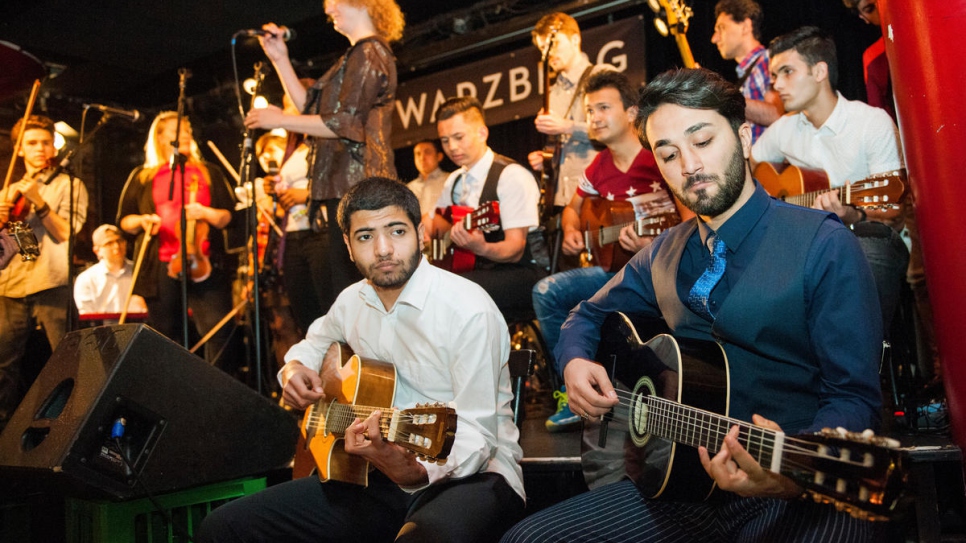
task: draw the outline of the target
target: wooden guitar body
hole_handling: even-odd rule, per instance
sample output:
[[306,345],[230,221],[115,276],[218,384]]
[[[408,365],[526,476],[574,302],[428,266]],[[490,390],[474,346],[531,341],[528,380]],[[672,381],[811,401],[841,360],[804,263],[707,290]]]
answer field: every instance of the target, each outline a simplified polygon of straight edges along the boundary
[[395,368],[391,364],[354,356],[348,347],[334,344],[329,348],[322,370],[323,388],[327,401],[314,404],[306,410],[302,423],[302,433],[315,460],[319,478],[323,481],[335,480],[367,486],[369,467],[368,462],[360,457],[346,453],[344,449],[343,432],[354,420],[336,420],[332,417],[334,405],[360,405],[389,407],[393,405],[395,389]]
[[354,356],[348,346],[335,343],[330,346],[324,358],[320,373],[325,397],[306,409],[301,426],[301,434],[293,477],[304,474],[306,470],[298,464],[304,464],[305,451],[310,452],[322,482],[333,480],[364,486],[368,484],[369,463],[361,457],[347,453],[344,447],[345,430],[357,419],[363,420],[376,411],[380,411],[379,426],[382,437],[429,462],[444,464],[453,445],[458,421],[455,409],[440,404],[418,405],[414,408],[402,410],[393,407],[395,390],[395,367],[390,363]]
[[794,167],[784,163],[780,164],[768,162],[762,162],[755,166],[754,175],[769,195],[781,199],[785,199],[790,196],[796,196],[811,192],[829,190],[829,183],[827,175],[823,170],[817,169]]

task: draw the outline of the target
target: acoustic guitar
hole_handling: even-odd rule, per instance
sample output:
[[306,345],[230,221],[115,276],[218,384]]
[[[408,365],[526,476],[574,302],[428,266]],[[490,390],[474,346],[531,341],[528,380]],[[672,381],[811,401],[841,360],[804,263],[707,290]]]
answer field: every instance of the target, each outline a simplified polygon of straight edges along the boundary
[[[369,463],[361,457],[347,453],[344,448],[344,433],[356,418],[364,420],[375,411],[382,411],[379,423],[380,431],[383,438],[412,452],[423,460],[444,464],[452,448],[457,427],[457,416],[454,409],[440,404],[418,405],[414,408],[401,410],[392,406],[395,393],[395,367],[385,362],[359,357],[346,345],[334,343],[329,348],[321,369],[325,397],[306,409],[301,424],[301,437],[295,458],[304,457],[304,450],[310,451],[322,482],[333,480],[364,486],[368,484]],[[300,467],[292,473],[305,472]]]
[[827,174],[823,170],[804,168],[792,165],[762,162],[755,167],[754,176],[771,196],[799,206],[810,207],[818,195],[834,191],[838,193],[840,201],[844,204],[857,207],[883,209],[894,208],[899,205],[906,192],[904,181],[906,176],[903,169],[874,175],[862,180],[849,183],[841,187],[830,188]]
[[465,230],[469,231],[478,229],[485,233],[491,232],[500,228],[500,210],[499,201],[484,202],[476,209],[466,206],[451,205],[445,208],[438,208],[434,219],[435,223],[435,231],[444,233],[430,240],[430,253],[427,257],[432,264],[455,273],[464,273],[475,269],[476,255],[470,251],[453,245],[450,239],[450,228],[457,222],[461,222]]
[[[732,427],[739,426],[739,440],[746,449],[765,469],[788,476],[805,489],[815,501],[832,504],[858,518],[870,520],[887,520],[896,509],[902,495],[906,476],[896,440],[872,435],[870,430],[860,434],[826,428],[820,433],[791,436],[728,417],[729,403],[728,361],[723,348],[715,342],[672,337],[662,319],[613,313],[605,319],[596,360],[611,368],[614,381],[630,392],[618,392],[622,406],[627,408],[627,473],[636,483],[642,495],[652,499],[700,501],[709,497],[716,486],[701,466],[696,447],[704,446],[713,454],[720,449],[724,438]],[[653,335],[646,343],[641,338]]]
[[675,213],[663,214],[637,219],[631,202],[620,200],[613,201],[597,197],[586,197],[581,205],[580,220],[585,248],[580,257],[582,267],[598,265],[608,272],[617,270],[624,266],[633,255],[618,243],[620,232],[626,226],[633,225],[636,233],[639,237],[648,236],[656,236],[680,222],[680,217]]

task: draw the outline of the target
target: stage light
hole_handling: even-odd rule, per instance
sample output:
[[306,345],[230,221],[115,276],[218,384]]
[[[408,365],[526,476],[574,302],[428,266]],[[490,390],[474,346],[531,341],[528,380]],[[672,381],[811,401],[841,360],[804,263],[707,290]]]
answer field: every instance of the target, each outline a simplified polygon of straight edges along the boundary
[[62,121],[55,122],[54,145],[59,152],[66,144],[67,139],[75,139],[79,137],[79,134],[68,124]]

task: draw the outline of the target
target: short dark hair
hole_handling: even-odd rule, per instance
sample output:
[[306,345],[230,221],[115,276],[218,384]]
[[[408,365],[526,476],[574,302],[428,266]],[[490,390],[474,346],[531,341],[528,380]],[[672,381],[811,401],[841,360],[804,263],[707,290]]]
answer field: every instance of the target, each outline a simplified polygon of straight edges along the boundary
[[415,147],[421,144],[428,144],[432,145],[437,153],[442,153],[443,151],[439,142],[438,139],[432,139],[426,138],[428,139],[423,139],[417,142],[412,146]]
[[411,221],[414,227],[418,227],[421,221],[421,214],[418,198],[405,184],[398,180],[384,177],[369,177],[350,188],[342,198],[338,208],[338,222],[341,230],[346,236],[350,235],[351,215],[357,211],[375,211],[391,206],[397,206],[403,210]]
[[593,73],[586,81],[583,91],[585,95],[607,88],[612,88],[618,91],[625,109],[636,106],[639,98],[639,87],[632,83],[625,74],[611,69],[604,69]]
[[661,74],[649,83],[642,91],[638,105],[639,109],[635,124],[642,142],[650,149],[650,144],[647,140],[645,130],[647,119],[662,104],[674,104],[685,108],[696,109],[714,110],[726,118],[737,136],[739,127],[745,122],[745,99],[739,88],[716,73],[703,68],[670,70]]
[[453,117],[458,114],[475,110],[484,124],[486,123],[482,104],[476,97],[470,96],[449,97],[437,110],[436,119],[439,121],[446,120]]
[[810,68],[814,66],[819,62],[825,62],[828,69],[828,78],[833,91],[837,88],[838,72],[836,47],[832,38],[816,26],[805,26],[777,37],[769,43],[769,52],[772,57],[789,50],[794,50],[799,54]]
[[27,130],[38,129],[47,131],[53,137],[55,133],[55,124],[49,117],[38,115],[31,115],[25,120],[22,118],[14,125],[11,131],[11,141],[15,143],[19,137],[22,130]]
[[747,19],[752,20],[752,28],[753,34],[756,40],[761,40],[761,30],[763,18],[763,13],[759,4],[754,0],[720,0],[715,7],[715,21],[722,13],[726,14],[737,23],[740,23]]

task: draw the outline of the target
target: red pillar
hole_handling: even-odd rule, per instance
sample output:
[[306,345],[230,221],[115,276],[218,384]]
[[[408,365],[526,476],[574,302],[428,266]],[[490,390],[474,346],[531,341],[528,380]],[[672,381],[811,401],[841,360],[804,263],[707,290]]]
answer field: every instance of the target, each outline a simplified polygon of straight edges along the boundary
[[966,0],[921,1],[899,0],[879,0],[878,7],[881,16],[897,108],[903,150],[913,192],[925,263],[925,270],[934,312],[936,330],[955,443],[966,451],[966,233],[966,222],[961,201],[966,192],[966,102],[962,93],[966,86],[966,72],[961,65],[966,47]]

